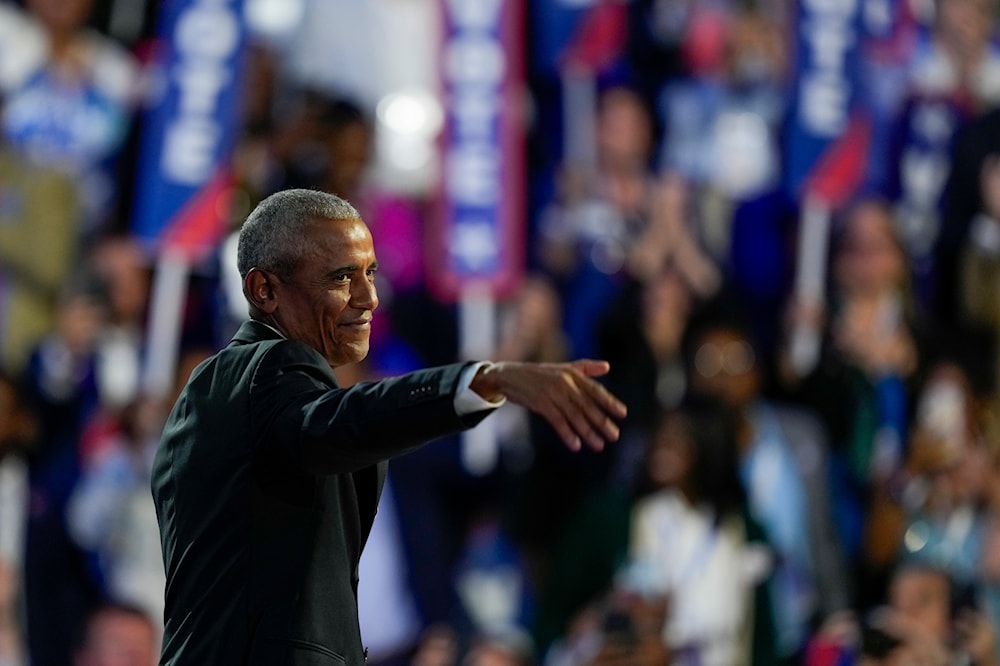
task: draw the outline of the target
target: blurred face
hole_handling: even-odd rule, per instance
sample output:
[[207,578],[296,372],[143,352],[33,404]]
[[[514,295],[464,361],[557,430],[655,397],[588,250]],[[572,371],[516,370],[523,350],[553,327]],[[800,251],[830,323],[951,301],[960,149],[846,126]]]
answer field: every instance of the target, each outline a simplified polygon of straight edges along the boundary
[[902,573],[891,585],[889,602],[893,609],[899,612],[904,619],[920,630],[939,640],[946,640],[950,631],[950,590],[948,581],[942,574],[932,571],[913,570]]
[[307,227],[309,251],[297,262],[294,272],[286,278],[273,277],[274,296],[277,306],[273,315],[276,327],[289,338],[303,342],[320,352],[333,367],[363,360],[368,352],[372,313],[379,304],[374,281],[377,266],[371,234],[362,220],[320,220]]
[[505,332],[506,338],[517,338],[535,347],[523,351],[530,354],[538,351],[537,346],[561,334],[561,306],[558,295],[550,285],[540,280],[527,280],[515,304],[515,309]]
[[691,295],[683,279],[674,271],[663,271],[647,283],[643,294],[642,311],[644,325],[643,330],[654,351],[665,354],[673,354],[679,347],[691,307]]
[[101,615],[96,619],[88,634],[86,644],[75,660],[75,666],[154,666],[157,662],[155,633],[152,626],[144,619],[120,612],[108,612]]
[[648,463],[648,473],[651,481],[658,487],[670,487],[679,486],[689,477],[693,461],[693,444],[683,417],[678,414],[672,414],[662,421],[654,434],[651,444]]
[[111,315],[115,322],[121,324],[137,324],[143,317],[147,304],[149,284],[149,273],[140,248],[131,242],[123,241],[111,241],[97,250],[94,260],[95,267],[107,281],[112,310]]
[[61,33],[72,33],[84,25],[90,14],[93,4],[93,0],[29,0],[27,4],[29,10],[50,30]]
[[602,101],[598,124],[598,143],[602,158],[612,168],[643,168],[649,156],[652,142],[652,132],[649,120],[640,98],[633,92],[623,89],[607,92]]
[[363,178],[365,172],[371,160],[372,148],[371,132],[362,122],[349,124],[334,133],[330,140],[330,187],[335,193],[348,198],[354,198]]
[[747,83],[776,82],[783,70],[785,57],[785,39],[775,22],[758,13],[748,12],[737,15],[730,35],[727,56],[727,64],[734,81]]
[[101,305],[84,295],[74,295],[61,303],[57,312],[57,327],[60,338],[69,350],[73,353],[80,356],[88,354],[92,349],[98,334],[106,320],[106,311]]
[[520,666],[524,661],[509,650],[499,646],[487,645],[482,645],[473,649],[465,662],[470,666]]
[[902,250],[896,240],[891,217],[888,211],[876,204],[863,204],[854,211],[847,223],[844,240],[836,259],[836,279],[841,288],[849,292],[864,293],[873,293],[897,288],[902,282],[906,265]]
[[995,4],[994,0],[939,0],[937,7],[937,26],[940,33],[956,44],[972,51],[981,48],[988,40],[992,24],[992,14]]
[[758,388],[758,380],[753,349],[743,336],[734,331],[718,330],[704,335],[696,348],[691,378],[692,388],[697,392],[717,398],[729,406],[739,409],[747,405],[756,395]]
[[28,423],[24,410],[19,407],[14,387],[6,381],[0,380],[0,447],[24,437],[28,431]]

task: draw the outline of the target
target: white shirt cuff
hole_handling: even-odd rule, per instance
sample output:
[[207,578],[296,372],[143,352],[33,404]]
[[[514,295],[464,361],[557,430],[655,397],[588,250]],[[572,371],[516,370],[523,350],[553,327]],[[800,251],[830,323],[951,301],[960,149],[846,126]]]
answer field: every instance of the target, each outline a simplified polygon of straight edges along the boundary
[[470,365],[462,371],[454,400],[454,407],[457,415],[461,416],[488,409],[495,409],[506,402],[506,397],[494,402],[486,400],[470,388],[471,383],[477,372],[482,368],[493,364],[487,362],[479,362]]

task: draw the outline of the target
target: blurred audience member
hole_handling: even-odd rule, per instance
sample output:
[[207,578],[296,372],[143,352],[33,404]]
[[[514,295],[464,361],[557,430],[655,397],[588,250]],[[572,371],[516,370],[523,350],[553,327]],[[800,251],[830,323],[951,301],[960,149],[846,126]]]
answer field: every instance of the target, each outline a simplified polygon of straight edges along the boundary
[[80,474],[81,464],[79,445],[82,428],[95,413],[99,404],[94,355],[98,336],[107,315],[106,295],[98,283],[85,275],[66,286],[60,300],[55,330],[36,347],[29,362],[26,383],[28,396],[38,408],[39,428],[38,445],[28,458],[30,498],[29,502],[25,559],[25,582],[28,640],[33,664],[64,664],[69,662],[75,628],[81,616],[100,599],[101,591],[83,552],[73,543],[67,532],[65,518],[66,504]]
[[648,427],[651,417],[665,407],[677,406],[686,391],[681,345],[691,311],[698,297],[681,272],[670,262],[664,262],[660,269],[641,280],[630,280],[602,319],[598,331],[598,355],[611,363],[612,369],[607,378],[608,384],[621,391],[630,407],[628,420]]
[[245,53],[240,124],[242,132],[234,150],[232,164],[238,194],[234,195],[229,218],[232,224],[239,224],[261,199],[280,188],[280,181],[285,175],[283,162],[285,142],[281,131],[288,130],[293,123],[287,120],[279,123],[278,106],[280,95],[280,64],[277,51],[273,46],[261,41],[249,41]]
[[473,637],[471,644],[461,662],[461,666],[530,666],[535,663],[533,647],[529,638],[520,632],[512,631],[499,631],[495,632],[483,632]]
[[[549,427],[526,410],[512,407],[496,413],[495,430],[503,462],[510,474],[508,481],[511,485],[509,513],[522,548],[534,568],[547,559],[554,529],[564,523],[570,503],[555,505],[546,501],[554,492],[566,497],[578,497],[589,488],[590,470],[599,464],[594,457],[563,456],[558,447],[552,446],[554,434]],[[562,304],[555,286],[544,274],[531,274],[501,310],[496,358],[505,361],[559,362],[568,359],[568,341],[562,326]]]
[[159,625],[163,613],[165,578],[154,506],[149,491],[152,461],[165,414],[163,404],[147,397],[121,409],[110,429],[86,434],[81,444],[84,450],[80,478],[68,500],[66,522],[71,538],[93,561],[107,598],[141,607]]
[[997,632],[979,606],[973,590],[955,584],[945,571],[927,563],[910,562],[897,567],[892,574],[887,591],[879,606],[866,613],[864,621],[845,630],[838,636],[822,636],[811,642],[805,666],[909,666],[923,664],[930,666],[994,666],[998,663],[996,655]]
[[155,666],[158,661],[160,635],[151,619],[141,608],[117,603],[104,603],[85,617],[82,636],[70,662],[74,666]]
[[696,227],[701,226],[700,221],[692,220],[692,200],[696,192],[690,181],[678,173],[668,171],[661,175],[652,188],[648,222],[641,231],[627,257],[628,274],[631,278],[642,281],[653,279],[668,266],[673,266],[684,278],[699,297],[704,298],[713,295],[720,286],[721,276],[718,268],[701,247]]
[[[7,147],[0,138],[0,201],[4,202],[0,207],[0,300],[4,304],[0,312],[0,363],[12,373],[21,373],[31,350],[53,328],[59,290],[70,273],[75,261],[76,198],[71,181],[56,171],[28,164]],[[3,18],[0,6],[0,23]]]
[[777,650],[773,613],[767,587],[775,560],[761,526],[751,517],[739,469],[739,442],[743,425],[739,417],[722,409],[686,410],[663,417],[652,438],[649,462],[651,477],[663,483],[662,489],[638,502],[633,512],[629,557],[621,584],[667,605],[662,633],[664,643],[677,660],[694,660],[703,665],[772,664]]
[[[659,106],[666,125],[660,167],[668,171],[677,171],[693,182],[699,191],[721,199],[724,204],[722,216],[714,216],[707,230],[715,242],[710,244],[725,252],[728,236],[725,221],[728,217],[727,209],[735,202],[755,198],[775,187],[779,182],[778,137],[785,110],[785,76],[788,58],[781,24],[761,8],[734,9],[729,19],[720,23],[722,40],[712,61],[718,64],[696,68],[691,77],[670,80],[660,93]],[[705,14],[712,11],[711,3],[701,3]]]
[[[979,212],[972,218],[967,237],[960,241],[956,267],[958,292],[952,294],[960,320],[972,327],[981,328],[991,333],[993,348],[992,364],[985,359],[993,389],[1000,374],[1000,355],[995,352],[1000,346],[1000,257],[1000,160],[997,152],[977,156],[978,164],[964,164],[967,157],[964,153],[973,147],[966,145],[957,151],[953,177],[965,177],[964,171],[968,168],[978,168],[977,187],[971,187],[968,194],[981,202]],[[977,150],[1000,151],[1000,143],[991,146],[992,133],[983,135],[984,125],[1000,120],[1000,111],[982,117],[981,125],[974,125],[960,140],[960,146],[974,140]],[[1000,419],[1000,391],[993,391],[993,419]],[[961,195],[957,189],[965,186],[954,183],[956,190],[954,194]],[[975,201],[964,202],[976,207]]]
[[501,315],[501,327],[496,354],[497,360],[551,362],[558,362],[568,358],[568,342],[561,328],[561,303],[554,285],[546,276],[539,274],[527,275],[522,286],[508,304]]
[[660,270],[642,280],[629,280],[600,322],[597,349],[598,356],[609,361],[611,369],[606,377],[606,384],[629,405],[629,414],[622,423],[622,436],[616,446],[604,455],[608,460],[603,478],[617,484],[630,485],[640,471],[647,434],[653,419],[664,409],[677,407],[685,395],[687,384],[684,365],[682,343],[692,309],[696,307],[697,295],[679,270],[670,262],[666,262]]
[[[946,209],[942,219],[940,201],[948,180],[956,132],[966,123],[1000,103],[1000,48],[994,39],[996,8],[995,0],[937,0],[933,4],[933,25],[918,40],[911,64],[909,86],[896,133],[897,153],[891,156],[897,181],[890,194],[896,202],[901,241],[912,261],[917,299],[947,320],[955,325],[955,308],[958,253],[972,216],[958,220]],[[969,180],[954,186],[966,191],[978,185],[978,173],[965,173]],[[957,203],[963,208],[970,203]]]
[[995,548],[996,498],[998,477],[996,435],[984,410],[984,400],[973,392],[968,375],[954,360],[942,358],[930,368],[919,397],[905,466],[875,494],[869,513],[868,540],[868,560],[886,569],[898,563],[916,562],[939,569],[953,581],[957,589],[974,591],[976,607],[985,612],[995,628],[1000,626],[997,602],[998,580],[991,562],[991,548]]
[[611,87],[601,93],[596,120],[596,165],[568,163],[561,168],[558,199],[544,208],[539,225],[539,259],[542,269],[556,280],[563,297],[566,329],[571,345],[571,355],[593,355],[593,327],[617,292],[620,274],[625,268],[628,255],[648,222],[655,182],[650,168],[655,138],[653,117],[646,101],[636,92],[625,87]]
[[86,263],[102,282],[106,290],[108,306],[107,318],[96,341],[95,358],[99,394],[102,408],[112,411],[122,409],[137,399],[140,391],[140,374],[145,342],[147,309],[150,293],[151,270],[149,261],[134,238],[124,235],[102,237],[96,240],[85,259]]
[[879,414],[878,430],[871,434],[871,441],[856,440],[856,444],[868,451],[853,450],[858,472],[877,477],[887,475],[900,460],[905,424],[900,422],[905,413],[905,393],[903,384],[915,375],[920,360],[916,328],[919,324],[919,314],[908,290],[907,258],[895,232],[891,210],[880,201],[863,201],[849,211],[834,257],[834,286],[830,328],[832,349],[844,363],[857,372],[875,392],[883,413]]
[[452,630],[445,624],[430,627],[422,637],[421,641],[412,658],[411,666],[454,666],[458,660],[459,647],[457,638]]
[[779,558],[772,589],[778,635],[778,655],[788,660],[801,652],[811,628],[849,606],[851,589],[840,540],[835,527],[828,474],[829,442],[826,430],[816,415],[799,407],[776,402],[765,396],[763,383],[767,369],[759,367],[757,353],[738,309],[728,312],[729,307],[722,301],[710,305],[691,325],[685,353],[690,390],[696,395],[711,396],[737,411],[743,427],[740,442],[740,476],[746,488],[750,509],[763,526]]
[[901,567],[894,575],[889,587],[887,607],[874,612],[866,632],[862,633],[862,653],[877,658],[878,644],[884,647],[883,661],[873,663],[900,664],[970,664],[974,666],[995,666],[996,632],[984,618],[972,599],[965,598],[945,571],[932,566],[911,564]]
[[[737,415],[711,402],[662,411],[648,441],[645,475],[639,493],[622,502],[604,502],[602,511],[581,512],[577,539],[563,542],[551,590],[564,596],[560,601],[576,618],[562,617],[562,636],[546,654],[546,664],[668,663],[666,654],[678,663],[688,660],[705,665],[775,664],[776,637],[768,584],[775,560],[762,529],[751,516],[739,476],[737,451],[741,425]],[[608,542],[583,559],[585,543]]]
[[37,445],[38,425],[35,414],[21,388],[12,377],[0,372],[0,663],[4,666],[21,666],[29,663],[25,635],[23,573],[26,523],[29,497],[25,456]]
[[[991,486],[992,490],[984,534],[981,565],[983,604],[997,634],[1000,635],[1000,457],[995,450],[991,470],[992,479]],[[1000,662],[1000,645],[998,645],[998,662]]]
[[374,145],[374,130],[371,120],[359,106],[347,100],[334,100],[325,110],[321,120],[326,132],[325,139],[327,143],[328,156],[324,179],[320,188],[353,201],[358,200],[360,206],[364,206],[364,191],[367,184],[366,179],[372,161]]
[[87,28],[86,23],[93,7],[93,0],[27,0],[27,14],[8,2],[0,4],[0,71],[0,96],[3,100],[2,135],[15,150],[34,163],[60,170],[71,176],[77,186],[83,219],[77,238],[89,238],[94,232],[109,228],[117,195],[116,161],[129,130],[138,99],[139,75],[137,60],[113,40]]
[[869,487],[889,477],[902,462],[910,406],[927,334],[923,316],[912,297],[906,255],[896,233],[890,206],[879,198],[863,198],[844,211],[832,238],[830,284],[825,307],[817,311],[793,300],[789,308],[788,322],[804,322],[821,332],[822,341],[818,360],[810,371],[797,368],[787,344],[780,349],[779,373],[785,390],[823,416],[833,441],[833,463],[836,479],[838,528],[849,552],[857,557],[860,546]]
[[[786,113],[789,61],[788,42],[785,38],[787,3],[679,2],[673,11],[688,14],[691,25],[684,52],[691,63],[690,74],[669,79],[658,94],[657,107],[665,127],[658,165],[665,178],[687,183],[682,210],[692,236],[715,267],[709,283],[733,282],[755,311],[754,328],[761,332],[761,341],[772,345],[775,315],[786,292],[789,271],[789,204],[781,186],[785,177],[780,168],[781,136]],[[674,242],[665,245],[682,247],[691,242]],[[660,2],[661,11],[669,11],[670,3]],[[709,291],[691,281],[702,295]]]
[[586,609],[584,614],[574,622],[573,633],[577,639],[564,649],[552,651],[544,662],[548,666],[572,666],[579,663],[588,666],[655,666],[659,664],[673,663],[675,657],[662,639],[662,629],[666,607],[662,602],[646,600],[642,595],[612,591],[602,604],[593,609]]
[[[530,273],[515,293],[500,308],[496,359],[507,361],[557,362],[569,358],[569,340],[563,328],[563,305],[556,286],[550,277],[542,273]],[[547,448],[552,432],[545,423],[538,420],[525,410],[517,408],[498,412],[497,427],[498,437],[515,464],[523,471],[526,465],[539,465],[551,471],[549,455],[554,455],[558,461],[554,464],[561,468],[565,464],[573,465],[573,455],[568,460]],[[522,498],[533,517],[550,516],[550,510],[560,510],[565,507],[550,507],[540,510],[538,505],[541,495]],[[544,470],[536,475],[537,467],[530,472],[544,486],[536,490],[547,498],[552,491],[550,484],[552,480]],[[570,475],[559,479],[560,482],[572,483],[577,480]]]

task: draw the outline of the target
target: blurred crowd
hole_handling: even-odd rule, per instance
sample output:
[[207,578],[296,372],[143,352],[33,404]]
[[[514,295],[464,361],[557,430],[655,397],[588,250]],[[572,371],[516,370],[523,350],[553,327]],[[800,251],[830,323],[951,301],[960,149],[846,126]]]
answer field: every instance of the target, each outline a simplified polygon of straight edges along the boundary
[[[890,16],[890,29],[862,44],[857,96],[870,124],[869,140],[849,154],[861,172],[850,197],[832,207],[827,253],[807,267],[799,251],[803,208],[782,158],[796,54],[791,38],[796,3],[785,0],[633,0],[595,4],[624,35],[613,56],[590,63],[595,92],[584,152],[565,144],[560,72],[529,66],[527,81],[533,104],[527,151],[526,274],[516,293],[499,302],[497,360],[558,361],[588,356],[611,361],[606,384],[630,406],[620,442],[601,452],[568,453],[544,423],[510,406],[492,416],[499,454],[491,466],[469,469],[461,441],[434,444],[395,460],[362,564],[359,607],[370,663],[380,666],[523,665],[996,665],[1000,657],[1000,85],[996,0],[865,0],[868,17]],[[97,0],[0,0],[0,666],[150,666],[157,658],[164,578],[149,484],[151,458],[175,392],[147,392],[143,377],[155,259],[128,229],[156,3],[137,3],[131,31],[109,21],[108,3]],[[377,126],[371,110],[349,94],[296,80],[267,42],[250,42],[228,229],[234,234],[255,202],[283,187],[321,188],[352,200],[372,229],[380,262],[380,305],[367,361],[337,370],[343,385],[455,360],[460,354],[457,308],[435,297],[424,252],[432,199],[388,190],[370,178]],[[225,344],[246,313],[234,268],[232,235],[192,269],[184,306],[175,384],[179,387],[197,363]],[[823,275],[818,299],[794,288],[805,269]],[[802,330],[817,340],[813,354],[795,344]]]

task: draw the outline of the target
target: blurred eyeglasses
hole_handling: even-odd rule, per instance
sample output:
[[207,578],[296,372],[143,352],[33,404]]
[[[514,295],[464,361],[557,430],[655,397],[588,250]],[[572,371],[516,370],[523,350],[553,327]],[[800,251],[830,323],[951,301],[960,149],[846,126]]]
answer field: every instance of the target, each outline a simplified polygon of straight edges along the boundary
[[722,346],[711,343],[706,343],[697,350],[694,359],[695,370],[704,378],[713,378],[721,374],[729,376],[739,376],[749,372],[755,365],[755,356],[752,348],[746,341],[738,340],[729,342]]

